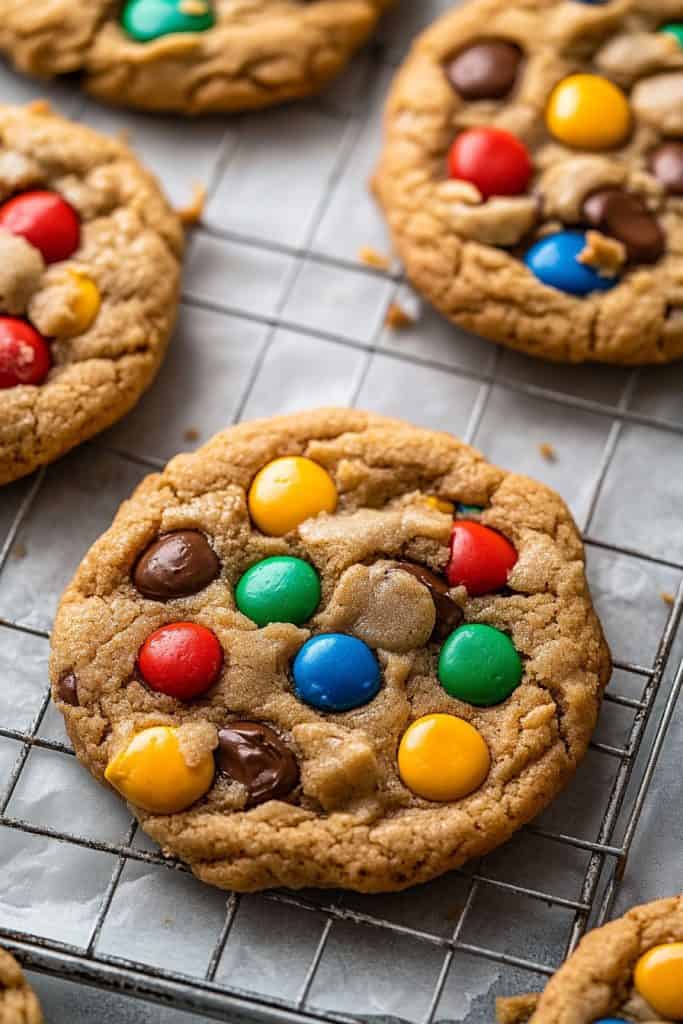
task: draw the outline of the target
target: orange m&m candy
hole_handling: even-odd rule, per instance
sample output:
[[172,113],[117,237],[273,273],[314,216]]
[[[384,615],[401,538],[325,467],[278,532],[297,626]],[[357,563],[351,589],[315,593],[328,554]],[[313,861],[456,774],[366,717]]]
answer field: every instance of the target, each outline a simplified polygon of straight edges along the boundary
[[683,942],[672,942],[653,947],[639,959],[636,965],[634,979],[637,990],[658,1015],[667,1020],[683,1020]]

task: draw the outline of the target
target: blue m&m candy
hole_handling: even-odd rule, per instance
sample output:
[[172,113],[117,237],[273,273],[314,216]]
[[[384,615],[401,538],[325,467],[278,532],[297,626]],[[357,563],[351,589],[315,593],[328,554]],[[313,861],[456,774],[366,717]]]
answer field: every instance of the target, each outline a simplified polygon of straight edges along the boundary
[[562,231],[543,238],[536,243],[527,253],[524,260],[527,266],[543,284],[574,295],[582,296],[594,291],[607,291],[617,283],[617,278],[604,276],[592,267],[580,262],[578,258],[586,247],[586,235],[581,231]]
[[296,697],[321,711],[336,712],[348,711],[366,704],[376,696],[380,687],[380,668],[376,657],[370,648],[361,640],[344,634],[320,634],[308,640],[300,650],[293,663],[293,673]]
[[624,1019],[620,1018],[602,1018],[595,1021],[594,1024],[629,1024]]

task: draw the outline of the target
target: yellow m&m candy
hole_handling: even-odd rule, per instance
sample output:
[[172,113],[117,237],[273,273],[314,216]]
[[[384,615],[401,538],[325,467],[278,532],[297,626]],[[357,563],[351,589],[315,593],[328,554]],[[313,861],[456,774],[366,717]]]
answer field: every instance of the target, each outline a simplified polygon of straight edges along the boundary
[[603,77],[590,74],[576,74],[563,79],[553,90],[546,111],[546,123],[549,131],[561,143],[574,148],[592,150],[606,150],[622,144],[629,134],[631,126],[631,114],[628,99],[618,87]]
[[326,470],[310,459],[298,456],[287,456],[275,460],[266,465],[256,476],[250,488],[248,500],[249,510],[252,520],[263,533],[273,536],[282,536],[295,529],[300,523],[323,512],[334,512],[337,506],[338,495],[334,482]]
[[490,754],[486,743],[478,731],[465,720],[446,714],[430,714],[418,719],[409,726],[400,743],[398,755],[399,773],[404,784],[417,795],[429,800],[445,802],[463,798],[478,789],[485,780],[490,768]]
[[154,814],[172,814],[184,810],[203,796],[212,785],[215,771],[214,755],[208,751],[196,765],[188,765],[181,748],[177,729],[169,726],[155,726],[144,730],[135,735],[125,748],[113,757],[105,771],[106,780],[134,805]]
[[80,271],[69,270],[68,274],[75,288],[74,297],[71,304],[71,310],[73,314],[73,323],[69,331],[69,336],[76,336],[87,331],[98,315],[101,304],[101,298],[99,290],[93,281]]
[[636,965],[634,978],[636,987],[639,993],[661,1018],[668,1020],[683,1020],[683,942],[672,942],[654,947],[641,957]]
[[455,505],[451,502],[439,498],[435,496],[427,496],[425,499],[425,503],[430,507],[444,513],[442,514],[454,515],[455,511]]

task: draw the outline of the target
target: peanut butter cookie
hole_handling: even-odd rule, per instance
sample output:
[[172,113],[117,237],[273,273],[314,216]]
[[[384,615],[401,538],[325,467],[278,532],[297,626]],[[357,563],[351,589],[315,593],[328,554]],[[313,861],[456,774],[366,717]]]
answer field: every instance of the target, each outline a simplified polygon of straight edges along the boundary
[[633,909],[622,918],[592,932],[583,939],[575,952],[551,980],[537,1002],[531,996],[498,1000],[498,1016],[501,1024],[517,1024],[529,1020],[531,1024],[625,1024],[629,1022],[647,1022],[669,1024],[683,1020],[683,896],[661,900]]
[[99,98],[118,105],[191,114],[258,108],[316,93],[340,71],[373,30],[381,14],[394,0],[125,0],[92,0],[77,5],[70,0],[57,0],[27,8],[21,0],[0,0],[0,49],[7,53],[18,68],[34,75],[48,76],[82,70],[87,90]]
[[610,671],[609,653],[587,591],[582,543],[565,504],[545,486],[489,466],[478,453],[449,436],[361,412],[331,409],[244,424],[219,434],[195,454],[177,456],[164,471],[145,480],[83,562],[62,600],[52,636],[52,689],[81,762],[128,800],[144,828],[168,852],[186,861],[200,878],[225,888],[340,886],[362,891],[398,890],[433,877],[495,847],[543,809],[569,779],[587,748]]
[[0,107],[0,484],[14,480],[51,461],[119,419],[133,407],[153,379],[161,363],[175,318],[183,244],[182,228],[153,177],[142,168],[126,145],[61,118],[42,105],[25,108]]
[[534,355],[558,361],[629,364],[664,363],[683,356],[683,25],[680,0],[474,0],[441,18],[417,40],[393,87],[387,106],[384,148],[374,182],[399,255],[416,287],[451,320],[492,340]]

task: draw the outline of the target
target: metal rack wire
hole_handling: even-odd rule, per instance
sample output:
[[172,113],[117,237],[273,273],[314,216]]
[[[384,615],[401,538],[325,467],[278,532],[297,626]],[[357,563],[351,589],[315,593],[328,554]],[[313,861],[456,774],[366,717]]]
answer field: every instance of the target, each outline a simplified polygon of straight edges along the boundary
[[[290,908],[323,918],[323,927],[295,999],[282,1000],[234,988],[218,978],[218,969],[242,900],[236,893],[226,896],[225,917],[201,978],[106,954],[97,947],[127,864],[141,861],[162,871],[187,871],[182,865],[135,845],[137,826],[132,822],[123,842],[115,843],[72,834],[12,816],[8,810],[33,748],[74,757],[68,745],[38,735],[50,702],[47,690],[29,729],[9,728],[0,720],[0,735],[21,745],[0,806],[0,838],[4,829],[43,837],[54,842],[114,855],[115,863],[87,941],[78,947],[11,928],[0,927],[0,939],[27,967],[223,1020],[243,1019],[300,1024],[307,1021],[348,1022],[364,1015],[360,1006],[356,1017],[310,1000],[313,986],[332,935],[339,924],[365,926],[438,950],[441,965],[420,1024],[431,1024],[439,1018],[440,1001],[455,957],[464,954],[537,977],[552,974],[553,966],[467,940],[467,926],[481,893],[493,891],[558,908],[567,913],[566,952],[572,950],[588,926],[608,919],[683,684],[683,664],[674,672],[670,657],[683,613],[682,581],[660,637],[653,666],[620,660],[615,666],[643,686],[637,697],[609,689],[605,708],[623,708],[633,717],[623,746],[593,742],[594,752],[613,761],[615,770],[609,791],[605,793],[605,810],[594,842],[572,833],[531,825],[525,831],[552,844],[557,861],[564,864],[577,849],[586,856],[577,898],[498,878],[487,870],[486,860],[460,873],[467,891],[448,935],[400,922],[348,905],[343,895],[314,900],[304,895],[276,890],[265,897],[281,907],[284,921]],[[683,425],[633,410],[629,402],[639,379],[637,370],[630,374],[618,404],[610,404],[500,375],[500,352],[487,369],[455,368],[430,358],[383,349],[383,357],[467,379],[478,388],[464,439],[474,441],[495,387],[608,419],[611,427],[594,481],[585,524],[585,542],[589,548],[630,557],[683,574],[683,564],[637,549],[610,543],[591,533],[594,514],[624,427],[637,423],[683,438]],[[404,283],[400,274],[385,273],[315,249],[315,230],[323,213],[323,201],[311,220],[303,245],[290,246],[205,224],[199,234],[259,251],[282,253],[293,261],[275,311],[263,314],[209,301],[190,292],[183,297],[187,307],[208,310],[260,324],[265,330],[264,340],[237,405],[235,421],[241,417],[279,328],[363,354],[364,363],[350,400],[356,402],[380,342],[381,326],[369,343],[354,340],[341,333],[300,323],[285,314],[286,301],[304,261],[388,281],[390,299]],[[50,473],[60,471],[55,467],[39,472],[27,488],[0,549],[0,590],[3,570]],[[360,117],[348,132],[329,183],[328,193],[340,176],[361,129]],[[140,452],[109,446],[119,457],[155,470],[163,462]],[[47,632],[5,618],[0,627],[48,640]],[[380,47],[373,52],[374,71],[385,58]],[[222,168],[219,161],[212,185],[214,190]],[[651,747],[643,757],[646,733]],[[90,446],[105,451],[104,440]],[[419,889],[408,898],[420,900]]]

